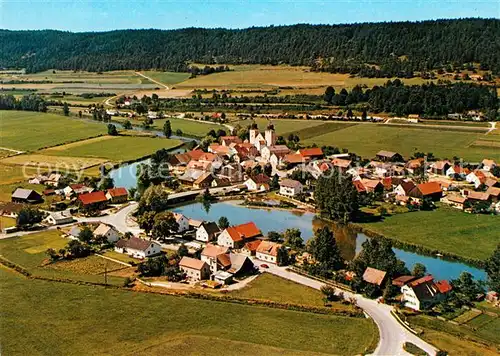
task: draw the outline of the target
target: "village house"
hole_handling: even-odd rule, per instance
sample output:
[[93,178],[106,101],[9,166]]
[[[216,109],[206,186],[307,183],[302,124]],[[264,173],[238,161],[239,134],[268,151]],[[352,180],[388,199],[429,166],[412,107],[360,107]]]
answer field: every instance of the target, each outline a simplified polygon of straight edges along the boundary
[[382,286],[386,278],[387,272],[370,267],[367,267],[363,274],[362,279],[366,282],[377,286],[380,287]]
[[71,184],[63,189],[63,192],[67,199],[73,196],[77,196],[81,194],[89,193],[93,192],[94,189],[86,186],[83,184]]
[[179,265],[180,269],[185,273],[187,278],[194,281],[207,280],[210,276],[210,269],[207,263],[197,259],[185,256],[180,260]]
[[450,194],[443,198],[442,201],[455,208],[462,210],[464,210],[465,206],[466,201],[467,203],[467,198],[459,195],[454,194]]
[[253,263],[248,256],[243,254],[237,253],[232,253],[232,251],[229,255],[231,265],[227,272],[231,273],[232,275],[237,276],[254,272],[255,267]]
[[255,256],[258,247],[262,241],[263,240],[256,240],[248,242],[247,242],[241,250],[241,253],[246,255],[249,256]]
[[15,203],[25,203],[34,204],[39,203],[43,200],[41,195],[35,191],[33,190],[21,188],[17,188],[12,194],[11,197],[11,201]]
[[394,193],[399,196],[409,196],[409,194],[412,190],[416,188],[416,185],[411,181],[403,181],[399,185],[398,184],[394,190]]
[[209,188],[214,179],[213,173],[209,172],[205,172],[196,179],[193,183],[193,188],[198,189],[202,189]]
[[483,172],[479,170],[475,170],[467,175],[466,177],[466,181],[469,183],[473,184],[475,188],[477,188],[486,181],[486,177],[484,173]]
[[482,162],[482,169],[488,172],[492,170],[493,168],[497,166],[497,164],[494,160],[490,159],[483,159]]
[[242,143],[242,140],[237,136],[221,136],[220,139],[221,144],[224,146],[229,146],[233,143],[240,144]]
[[268,262],[276,264],[277,262],[277,257],[279,248],[283,245],[277,243],[265,240],[263,240],[258,246],[256,250],[256,258],[262,261]]
[[500,183],[496,178],[488,177],[487,177],[484,182],[483,184],[487,187],[489,188],[492,187],[496,187],[500,188]]
[[415,174],[416,170],[420,168],[421,168],[424,163],[424,159],[422,158],[418,158],[416,159],[412,159],[407,161],[405,165],[405,167],[409,173],[414,174]]
[[0,205],[0,216],[10,217],[13,218],[17,218],[17,217],[19,213],[24,207],[24,205],[22,204],[15,203],[11,202],[7,202]]
[[381,150],[376,154],[376,158],[380,161],[385,162],[403,162],[404,160],[401,154],[394,152],[387,151],[383,150]]
[[75,220],[69,211],[62,211],[60,212],[50,212],[48,216],[45,218],[45,222],[46,222],[51,225],[59,225],[71,223]]
[[247,223],[229,227],[222,232],[218,237],[217,242],[219,246],[234,248],[242,248],[246,242],[256,239],[258,237],[262,236],[261,232],[253,222],[249,222]]
[[115,204],[125,203],[128,199],[128,192],[125,188],[121,187],[116,188],[108,189],[106,193],[106,197],[110,203]]
[[443,194],[441,186],[438,182],[428,182],[419,184],[413,189],[409,192],[409,196],[413,198],[421,200],[425,198],[429,198],[434,201],[439,201],[442,197]]
[[352,161],[350,160],[343,159],[339,158],[334,158],[331,162],[333,166],[334,167],[345,173],[345,172],[351,168]]
[[446,170],[445,174],[449,177],[455,179],[465,179],[466,177],[470,172],[469,168],[464,168],[460,166],[454,165],[456,166],[451,166]]
[[451,163],[449,161],[445,160],[444,161],[440,161],[432,162],[429,167],[429,172],[440,175],[447,175],[447,170],[451,167]]
[[174,212],[173,211],[173,215],[178,225],[178,229],[177,232],[181,233],[185,231],[189,230],[190,226],[189,225],[189,219],[184,215],[180,213]]
[[101,210],[107,206],[108,200],[104,192],[102,191],[96,191],[91,193],[80,194],[78,197],[80,204],[84,209],[89,209]]
[[487,189],[485,193],[489,195],[491,200],[494,202],[500,201],[500,188],[492,186]]
[[288,179],[283,179],[280,183],[280,194],[291,197],[295,197],[303,192],[303,187],[302,183],[296,180]]
[[208,243],[202,251],[200,256],[201,260],[207,263],[209,267],[212,274],[217,272],[219,270],[223,270],[227,269],[230,265],[230,259],[227,257],[230,250],[226,247],[215,245]]
[[248,178],[244,183],[244,184],[247,188],[248,191],[268,191],[270,188],[269,184],[270,180],[270,178],[263,174],[259,174],[255,176]]
[[275,155],[277,159],[283,157],[289,153],[290,153],[290,149],[285,145],[276,145],[274,146],[267,146],[262,148],[261,151],[261,155],[262,159],[266,162],[270,162],[271,156]]
[[169,162],[171,165],[176,166],[185,166],[191,161],[192,157],[187,153],[179,153],[181,154],[176,154],[171,156]]
[[304,164],[310,161],[310,157],[304,157],[301,155],[296,153],[294,154],[289,154],[285,155],[282,159],[282,163],[285,165],[289,168],[291,168],[299,165]]
[[409,282],[400,288],[403,295],[402,302],[405,307],[418,311],[429,308],[438,302],[444,299],[447,293],[451,291],[452,288],[447,281],[434,282],[433,276],[429,275]]
[[382,193],[384,190],[384,185],[378,180],[368,179],[363,178],[355,180],[354,179],[353,183],[360,194],[361,193]]
[[147,240],[135,237],[131,237],[130,239],[122,239],[118,241],[115,245],[115,251],[127,254],[132,257],[142,259],[160,254],[161,252],[161,245],[154,241]]
[[240,183],[244,181],[244,173],[241,166],[238,164],[236,164],[232,163],[234,164],[229,164],[222,166],[220,171],[217,177],[222,179],[224,178],[228,179],[230,183]]
[[226,187],[231,185],[230,179],[223,177],[216,176],[212,181],[210,185],[210,187],[215,188],[222,187]]
[[178,176],[178,180],[183,184],[185,185],[192,186],[197,179],[205,173],[203,170],[197,169],[186,169],[182,175]]
[[418,277],[410,275],[402,275],[404,276],[400,276],[392,280],[392,285],[396,286],[400,288],[402,287],[408,283],[418,278]]
[[321,148],[317,147],[315,148],[309,148],[299,149],[296,153],[303,157],[303,158],[314,159],[318,159],[323,158],[324,154]]
[[220,232],[220,230],[218,226],[215,222],[203,222],[196,231],[196,240],[204,242],[209,242],[215,240]]
[[113,243],[119,240],[120,239],[120,235],[118,231],[112,226],[102,223],[93,231],[94,236],[102,236],[106,238],[109,243]]
[[490,202],[490,194],[486,192],[469,191],[465,190],[464,193],[469,201],[472,202]]

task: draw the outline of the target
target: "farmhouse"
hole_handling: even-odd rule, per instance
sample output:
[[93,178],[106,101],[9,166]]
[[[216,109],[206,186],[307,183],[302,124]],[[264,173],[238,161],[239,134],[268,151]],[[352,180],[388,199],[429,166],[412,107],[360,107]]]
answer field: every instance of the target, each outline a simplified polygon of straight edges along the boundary
[[204,242],[209,242],[216,239],[217,235],[221,232],[218,226],[215,222],[203,222],[199,227],[196,232],[196,240]]
[[430,166],[430,172],[440,175],[446,175],[448,170],[451,166],[450,162],[446,160],[444,161],[439,161],[433,162]]
[[193,188],[198,189],[204,189],[210,187],[214,179],[213,174],[210,172],[206,172],[199,176],[193,183]]
[[235,248],[239,248],[243,247],[246,242],[253,240],[262,235],[261,232],[253,222],[249,222],[244,224],[229,227],[222,232],[218,237],[217,241],[218,245],[226,247]]
[[248,242],[247,242],[241,250],[241,253],[246,255],[249,256],[255,256],[258,247],[262,241],[263,240],[256,240]]
[[22,204],[15,203],[11,202],[6,202],[8,203],[1,204],[0,207],[0,216],[3,216],[15,218],[17,217],[19,212],[23,209],[24,205]]
[[399,196],[409,196],[409,194],[412,190],[416,188],[416,185],[411,181],[403,181],[394,189],[394,193]]
[[68,198],[74,195],[78,195],[92,192],[95,189],[86,186],[83,184],[73,184],[64,188],[63,191],[64,195]]
[[189,225],[189,219],[185,216],[184,215],[179,213],[173,212],[173,215],[178,225],[178,230],[176,231],[180,233],[188,230],[190,226]]
[[126,189],[122,187],[117,188],[107,189],[106,197],[110,202],[114,204],[125,203],[128,199],[128,193]]
[[220,141],[223,146],[228,146],[233,143],[239,144],[243,142],[242,141],[238,136],[222,136],[221,138],[220,136]]
[[186,274],[187,278],[196,281],[204,280],[209,278],[210,274],[210,269],[207,263],[197,259],[185,256],[180,260],[179,265],[180,269]]
[[284,164],[286,164],[289,168],[295,166],[308,162],[310,159],[309,157],[305,157],[299,154],[286,154],[288,155],[284,156],[282,160]]
[[401,291],[403,295],[402,300],[404,306],[418,311],[420,310],[429,308],[439,301],[444,299],[445,295],[451,290],[451,287],[446,280],[435,283],[434,282],[433,276],[429,275],[410,282],[402,287]]
[[236,276],[248,273],[253,272],[255,267],[253,263],[247,255],[241,254],[230,253],[229,255],[231,264],[230,269],[229,267],[228,272]]
[[263,240],[259,245],[257,248],[256,253],[256,258],[262,261],[264,261],[277,264],[277,258],[279,247],[280,249],[282,245],[274,242]]
[[331,162],[333,166],[339,169],[343,172],[345,172],[351,167],[352,161],[339,158],[334,158]]
[[376,154],[376,158],[381,161],[386,162],[403,162],[404,160],[401,154],[394,152],[387,151],[383,150],[381,150]]
[[41,202],[43,200],[41,195],[35,191],[28,189],[18,188],[12,193],[11,197],[11,201],[15,203],[28,203],[32,204]]
[[115,251],[121,253],[125,253],[131,256],[136,258],[143,259],[147,257],[151,257],[157,255],[161,252],[161,245],[153,241],[145,240],[140,238],[134,237],[129,238],[131,239],[122,239],[117,242],[115,246]]
[[486,192],[466,191],[465,193],[469,201],[482,202],[486,202],[490,201],[490,194]]
[[435,201],[439,201],[442,196],[442,192],[441,185],[437,182],[428,182],[426,183],[418,184],[415,188],[410,191],[409,196],[416,199],[420,199],[429,198]]
[[474,187],[477,188],[486,181],[486,177],[484,173],[483,172],[479,170],[475,170],[467,175],[466,177],[466,181],[470,183],[474,184]]
[[465,204],[467,200],[467,198],[459,195],[447,195],[444,201],[453,207],[462,210],[464,210]]
[[500,188],[492,186],[487,189],[485,193],[489,195],[492,201],[500,201]]
[[269,190],[269,186],[270,178],[263,174],[259,174],[255,176],[248,178],[243,184],[247,187],[248,191],[265,191]]
[[267,162],[269,162],[272,155],[274,155],[278,157],[283,157],[289,153],[290,149],[285,145],[277,145],[275,146],[267,146],[262,148],[261,151],[261,155],[263,160]]
[[215,273],[219,270],[223,270],[227,268],[226,258],[222,257],[228,254],[229,248],[215,245],[208,243],[201,253],[201,260],[205,262],[209,265],[211,273]]
[[111,243],[115,242],[119,240],[120,236],[119,232],[113,227],[103,223],[101,223],[94,231],[94,236],[102,236],[106,238],[109,243]]
[[104,192],[102,191],[96,191],[96,192],[81,194],[77,197],[82,207],[86,209],[101,209],[105,208],[108,202],[108,200]]
[[482,164],[482,169],[489,172],[490,171],[495,167],[497,166],[497,164],[494,160],[490,159],[483,159]]
[[75,220],[69,211],[63,211],[61,212],[50,212],[48,216],[44,219],[48,224],[55,225],[59,225],[71,223]]
[[300,149],[297,151],[297,155],[298,154],[304,158],[314,159],[318,159],[323,157],[324,154],[321,148],[306,148],[304,149]]
[[280,183],[280,194],[287,196],[294,197],[302,193],[303,191],[303,187],[302,183],[296,180],[288,179],[283,179]]

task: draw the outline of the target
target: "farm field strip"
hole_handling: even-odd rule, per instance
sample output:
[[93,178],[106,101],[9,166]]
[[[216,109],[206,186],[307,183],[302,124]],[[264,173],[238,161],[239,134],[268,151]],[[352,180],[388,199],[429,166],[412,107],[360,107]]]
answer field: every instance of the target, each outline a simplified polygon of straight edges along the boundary
[[95,158],[80,156],[74,156],[70,154],[64,154],[64,151],[59,150],[55,150],[52,152],[60,152],[63,157],[49,154],[53,151],[47,149],[34,154],[23,154],[5,158],[0,160],[0,164],[9,165],[28,166],[42,170],[56,169],[54,168],[77,170],[84,169],[99,165],[108,162],[108,159],[99,157]]
[[304,141],[303,144],[331,145],[342,148],[346,148],[350,151],[367,158],[374,157],[379,150],[387,150],[401,153],[404,157],[410,157],[415,151],[432,152],[438,158],[453,158],[450,156],[458,156],[468,160],[479,161],[485,158],[490,158],[496,160],[500,160],[500,150],[495,148],[469,147],[474,142],[479,139],[483,139],[486,135],[469,132],[454,132],[437,129],[425,129],[405,127],[398,127],[376,124],[360,124],[321,135]]
[[97,136],[105,133],[106,127],[101,123],[93,123],[53,114],[47,114],[35,112],[19,111],[0,111],[0,139],[3,147],[19,150],[28,151],[32,151],[47,147]]

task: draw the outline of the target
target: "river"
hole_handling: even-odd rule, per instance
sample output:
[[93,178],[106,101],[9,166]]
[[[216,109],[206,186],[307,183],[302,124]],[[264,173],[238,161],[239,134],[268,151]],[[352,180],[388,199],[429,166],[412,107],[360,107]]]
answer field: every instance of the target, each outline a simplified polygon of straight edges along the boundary
[[[201,220],[217,221],[222,216],[226,216],[232,225],[253,221],[261,230],[265,234],[272,230],[282,232],[288,228],[296,228],[300,230],[305,241],[311,238],[318,227],[328,225],[333,231],[343,257],[347,260],[352,260],[361,249],[361,244],[369,238],[364,234],[356,232],[352,229],[347,227],[340,227],[317,218],[314,213],[308,213],[283,210],[276,210],[239,206],[235,201],[212,204],[208,214],[204,209],[201,203],[195,203],[174,208],[173,211],[181,213],[190,218]],[[415,263],[422,263],[427,267],[427,271],[436,278],[449,280],[456,279],[464,271],[470,272],[476,279],[486,280],[486,271],[458,262],[452,262],[436,257],[426,256],[396,248],[393,249],[397,257],[405,262],[410,271]]]

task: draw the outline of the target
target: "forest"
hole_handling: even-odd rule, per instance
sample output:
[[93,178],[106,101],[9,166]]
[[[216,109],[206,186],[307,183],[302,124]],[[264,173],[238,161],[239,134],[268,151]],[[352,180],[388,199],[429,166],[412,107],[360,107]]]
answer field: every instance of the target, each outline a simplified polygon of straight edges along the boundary
[[[25,68],[29,72],[43,71],[47,69],[101,71],[127,69],[143,70],[150,69],[177,71],[188,71],[189,62],[212,64],[284,64],[309,66],[314,70],[322,71],[355,72],[365,75],[380,75],[398,73],[406,76],[413,71],[427,71],[472,63],[480,63],[481,69],[490,70],[497,75],[500,71],[500,19],[459,19],[413,22],[369,23],[337,25],[314,25],[302,24],[286,26],[254,27],[240,30],[189,28],[177,30],[122,30],[106,32],[75,33],[51,30],[35,31],[18,31],[0,30],[0,68]],[[372,65],[380,65],[381,73],[373,73]]]

